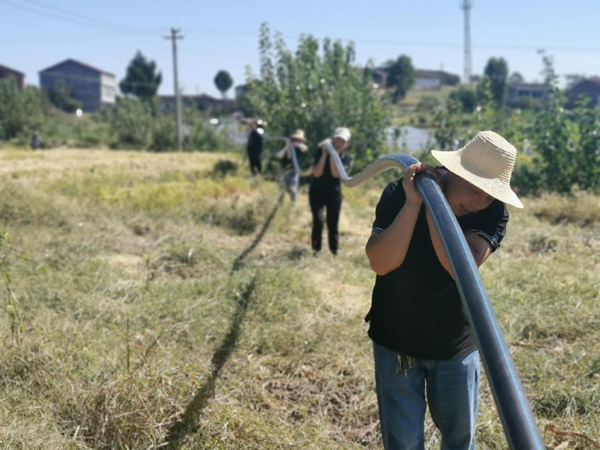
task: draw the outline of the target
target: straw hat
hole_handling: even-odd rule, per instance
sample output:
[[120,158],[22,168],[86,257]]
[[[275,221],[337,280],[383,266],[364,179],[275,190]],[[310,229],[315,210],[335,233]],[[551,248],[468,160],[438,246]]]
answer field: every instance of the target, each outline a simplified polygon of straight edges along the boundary
[[302,129],[298,129],[289,137],[292,139],[294,139],[300,141],[304,143],[306,142],[305,134],[303,130]]
[[431,150],[432,155],[444,166],[450,171],[482,190],[491,196],[503,202],[518,208],[523,208],[522,203],[510,187],[510,180],[516,157],[517,149],[495,132],[489,131],[483,131],[478,134],[462,148],[456,151],[445,151]]

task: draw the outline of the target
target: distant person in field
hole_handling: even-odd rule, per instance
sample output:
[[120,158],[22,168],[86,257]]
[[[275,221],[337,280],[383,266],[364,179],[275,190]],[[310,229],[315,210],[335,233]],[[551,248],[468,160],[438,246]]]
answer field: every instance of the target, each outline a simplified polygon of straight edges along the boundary
[[250,170],[252,175],[256,175],[262,173],[262,167],[261,156],[263,149],[263,139],[265,123],[259,119],[252,123],[252,126],[249,133],[247,143],[247,153],[250,165]]
[[304,131],[302,129],[298,129],[290,136],[289,146],[287,143],[277,154],[277,156],[280,161],[282,168],[282,187],[289,193],[291,201],[295,202],[298,194],[300,174],[296,172],[293,164],[290,145],[293,145],[296,151],[296,156],[299,161],[300,153],[304,153],[309,149],[306,145],[306,140]]
[[463,231],[478,267],[499,247],[504,237],[509,216],[506,204],[522,209],[522,204],[509,185],[517,151],[511,144],[493,131],[479,132],[467,145],[457,151],[432,151],[432,155],[442,164],[434,168],[421,163],[409,166],[403,179],[390,183],[384,190],[377,207],[371,235],[366,246],[366,252],[372,268],[377,275],[372,297],[372,305],[365,320],[371,324],[368,333],[373,342],[377,394],[383,442],[386,449],[424,449],[424,413],[428,404],[433,421],[441,433],[441,448],[452,450],[474,449],[480,361],[473,332],[464,312],[452,270],[431,217],[413,180],[421,172],[428,172],[436,178]]
[[41,139],[38,131],[34,131],[33,136],[32,134],[30,145],[33,150],[38,150],[41,146]]
[[[342,203],[342,196],[341,185],[338,171],[324,145],[320,145],[315,155],[313,167],[313,178],[309,190],[309,199],[312,215],[312,226],[311,241],[313,253],[317,255],[321,251],[322,243],[322,233],[325,221],[327,225],[329,249],[333,255],[338,255],[339,237],[338,225]],[[331,142],[339,156],[346,171],[350,169],[352,158],[345,152],[350,140],[351,134],[348,128],[341,127],[334,130]]]

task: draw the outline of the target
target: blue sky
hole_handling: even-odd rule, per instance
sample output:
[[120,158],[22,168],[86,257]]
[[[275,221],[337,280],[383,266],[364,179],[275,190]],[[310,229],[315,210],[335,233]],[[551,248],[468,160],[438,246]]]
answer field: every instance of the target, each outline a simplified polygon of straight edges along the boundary
[[[127,65],[138,49],[155,62],[164,75],[160,92],[167,95],[173,92],[171,45],[165,38],[171,26],[180,29],[185,39],[179,41],[179,78],[185,93],[205,93],[218,95],[212,79],[219,69],[229,70],[236,84],[244,82],[245,67],[249,65],[258,73],[258,30],[261,22],[268,22],[271,30],[282,32],[289,47],[294,48],[300,34],[355,41],[358,61],[364,63],[370,59],[378,64],[402,54],[410,55],[416,68],[444,70],[463,75],[463,19],[458,0],[404,1],[305,0],[298,2],[255,0],[251,1],[182,1],[105,0],[101,2],[65,0],[0,0],[0,63],[26,73],[26,83],[38,85],[38,71],[70,57],[114,73],[119,80],[124,76]],[[522,73],[528,81],[539,80],[542,63],[537,50],[543,48],[554,57],[556,70],[560,74],[600,75],[600,0],[573,0],[566,2],[513,0],[493,1],[474,0],[471,13],[473,73],[481,73],[489,56],[503,57],[508,61],[510,70]]]

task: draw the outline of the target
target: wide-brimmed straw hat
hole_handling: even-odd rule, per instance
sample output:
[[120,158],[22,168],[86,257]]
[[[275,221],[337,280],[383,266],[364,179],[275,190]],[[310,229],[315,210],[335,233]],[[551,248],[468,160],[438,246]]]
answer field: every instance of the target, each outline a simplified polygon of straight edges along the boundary
[[302,129],[298,129],[289,137],[292,139],[294,139],[300,141],[304,143],[306,142],[305,134],[303,130]]
[[432,155],[447,169],[485,192],[496,199],[518,208],[523,208],[523,205],[510,186],[510,181],[517,154],[516,148],[495,132],[489,131],[484,131],[479,133],[463,147],[456,151],[447,151],[431,150]]

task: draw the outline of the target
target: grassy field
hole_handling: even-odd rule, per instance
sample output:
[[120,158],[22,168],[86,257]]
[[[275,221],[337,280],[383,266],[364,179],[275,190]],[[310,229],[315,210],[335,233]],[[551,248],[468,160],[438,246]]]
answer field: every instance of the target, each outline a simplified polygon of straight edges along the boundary
[[[337,259],[326,254],[314,259],[309,250],[310,217],[305,187],[296,206],[280,196],[276,183],[248,177],[238,155],[55,150],[47,152],[0,151],[0,211],[2,291],[0,317],[0,449],[284,448],[379,448],[379,439],[371,351],[364,320],[374,279],[363,251],[383,182],[382,178],[360,188],[346,189],[341,221],[341,251]],[[514,210],[504,246],[483,266],[482,275],[548,447],[589,449],[600,436],[600,198],[580,192],[573,198],[524,199],[526,210]],[[481,390],[477,438],[478,448],[503,449],[507,447],[486,381]],[[438,448],[440,440],[427,420],[427,448]]]

